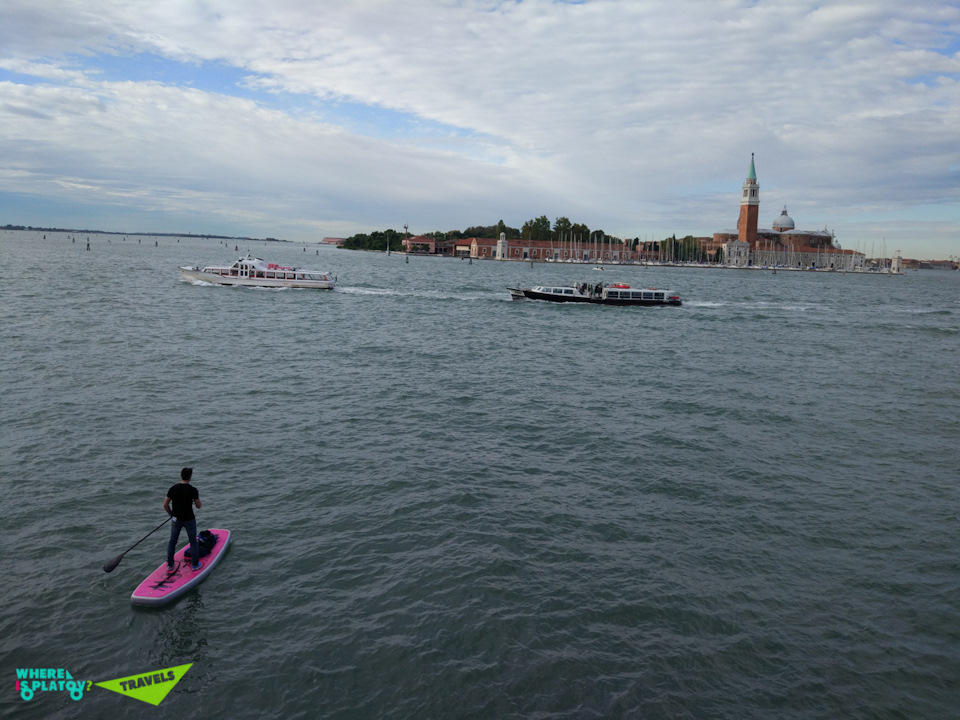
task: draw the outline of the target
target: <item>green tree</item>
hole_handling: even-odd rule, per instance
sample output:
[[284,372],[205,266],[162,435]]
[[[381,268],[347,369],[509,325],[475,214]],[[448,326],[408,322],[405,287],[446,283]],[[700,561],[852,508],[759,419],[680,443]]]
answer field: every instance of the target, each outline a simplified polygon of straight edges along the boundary
[[525,241],[547,241],[552,239],[551,230],[551,225],[549,219],[544,215],[538,218],[526,221],[521,230],[521,238]]
[[688,235],[679,241],[674,234],[672,237],[664,239],[661,243],[662,259],[671,262],[700,262],[706,260],[706,255],[703,250],[700,241],[692,235]]
[[507,226],[502,219],[496,225],[486,226],[474,226],[466,228],[461,235],[460,239],[472,237],[485,238],[499,238],[500,232],[504,233],[508,237],[515,238],[521,236],[521,230]]
[[706,255],[699,240],[695,237],[691,235],[687,235],[681,240],[680,249],[681,260],[685,262],[704,262],[706,259]]
[[349,249],[363,250],[384,251],[388,249],[393,250],[400,250],[402,246],[403,235],[392,229],[384,231],[378,231],[368,234],[357,234],[346,239],[341,245],[342,248]]
[[677,241],[674,233],[674,235],[663,240],[660,245],[661,255],[661,259],[668,262],[672,262],[676,260],[677,252]]

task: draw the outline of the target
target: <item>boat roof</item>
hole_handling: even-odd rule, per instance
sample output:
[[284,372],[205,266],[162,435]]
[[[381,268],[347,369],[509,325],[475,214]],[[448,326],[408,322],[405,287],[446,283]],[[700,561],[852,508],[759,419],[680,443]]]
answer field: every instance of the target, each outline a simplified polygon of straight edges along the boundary
[[252,266],[257,269],[270,270],[280,270],[313,273],[327,274],[328,271],[287,266],[283,266],[276,263],[268,263],[262,259],[254,256],[248,252],[246,256],[242,256],[230,267],[238,268],[242,262]]
[[[237,266],[241,263],[246,263],[254,265],[256,267],[262,267],[266,269],[268,265],[263,259],[252,256],[252,254],[248,252],[246,256],[241,256],[233,265]],[[274,263],[270,263],[273,267],[270,269],[283,269],[296,270],[296,268],[290,267],[281,267]]]
[[[611,289],[626,289],[663,292],[673,292],[670,290],[654,287],[647,287],[631,286],[630,284],[622,282],[607,282],[602,284],[604,288]],[[587,283],[581,283],[576,285],[560,284],[550,284],[542,283],[534,287],[541,288],[576,288]]]

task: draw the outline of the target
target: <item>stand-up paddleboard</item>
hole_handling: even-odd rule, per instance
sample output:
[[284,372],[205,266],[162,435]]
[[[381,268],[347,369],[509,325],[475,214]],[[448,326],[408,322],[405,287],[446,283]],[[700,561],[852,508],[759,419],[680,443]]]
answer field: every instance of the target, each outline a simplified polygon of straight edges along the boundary
[[131,595],[131,602],[136,605],[160,605],[165,604],[179,597],[204,580],[222,558],[229,544],[231,535],[230,531],[225,529],[210,529],[209,532],[218,538],[208,555],[200,558],[203,567],[196,572],[191,569],[192,561],[183,557],[190,547],[189,541],[185,546],[175,553],[173,570],[169,569],[165,562],[145,579]]

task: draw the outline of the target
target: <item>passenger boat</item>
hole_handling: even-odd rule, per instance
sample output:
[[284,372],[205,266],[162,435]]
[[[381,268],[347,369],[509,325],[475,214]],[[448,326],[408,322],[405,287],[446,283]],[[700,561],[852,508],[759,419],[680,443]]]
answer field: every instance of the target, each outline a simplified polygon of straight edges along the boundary
[[679,296],[668,291],[656,288],[635,289],[624,283],[603,284],[591,285],[584,283],[573,286],[536,286],[528,289],[508,288],[512,298],[516,300],[531,299],[558,302],[588,303],[610,305],[654,306],[663,305],[681,306],[682,302]]
[[200,281],[223,285],[251,286],[252,287],[333,289],[337,278],[328,272],[283,266],[273,263],[267,263],[249,253],[229,266],[215,266],[199,267],[181,266],[179,269],[184,278],[191,281]]

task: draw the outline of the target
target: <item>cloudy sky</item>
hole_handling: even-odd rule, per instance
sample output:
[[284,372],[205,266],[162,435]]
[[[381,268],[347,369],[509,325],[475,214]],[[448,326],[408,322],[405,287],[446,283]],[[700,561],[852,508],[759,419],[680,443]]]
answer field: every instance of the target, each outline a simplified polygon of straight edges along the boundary
[[808,2],[800,0],[588,0],[584,2],[471,0],[389,2],[373,0],[4,0],[0,5],[0,223],[139,231],[204,232],[309,240],[409,225],[413,233],[504,222],[517,228],[530,217],[564,217],[624,238],[711,233],[736,226],[741,185],[754,152],[761,193],[760,225],[769,227],[785,204],[800,229],[832,229],[845,249],[901,249],[906,257],[960,256],[960,6],[954,2],[883,0]]

